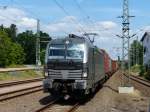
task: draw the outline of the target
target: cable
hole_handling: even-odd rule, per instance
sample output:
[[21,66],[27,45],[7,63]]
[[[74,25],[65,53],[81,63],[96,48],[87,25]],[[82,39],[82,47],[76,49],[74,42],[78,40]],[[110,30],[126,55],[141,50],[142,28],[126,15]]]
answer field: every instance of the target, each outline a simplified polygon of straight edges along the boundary
[[[18,22],[16,20],[3,15],[0,16],[10,20],[14,22]],[[3,11],[7,10],[8,6],[3,6],[2,9],[0,9],[1,10],[5,10]]]
[[[21,4],[15,1],[16,0],[11,0],[12,4],[17,4],[17,7],[24,10],[25,10],[29,13],[35,16],[34,18],[38,17],[37,13],[36,15],[35,12],[32,11],[27,8],[26,8]],[[21,7],[19,7],[19,6],[20,6]]]
[[89,22],[90,27],[91,25],[90,30],[92,30],[92,26],[95,26],[94,22],[89,18],[91,18],[86,12],[80,5],[77,1],[78,0],[74,0],[75,3],[77,7],[81,13],[82,15],[82,12],[85,16],[85,22],[86,20],[88,24]]
[[[91,18],[88,13],[81,6],[77,0],[74,0],[75,3],[82,14],[83,13],[87,19],[90,21],[88,21],[90,24],[91,27],[90,28],[91,28],[91,30],[88,31],[96,31],[96,30],[95,30],[94,29],[92,30],[92,26],[94,28],[96,27],[96,25],[95,22]],[[104,31],[109,29],[104,29],[102,31]],[[98,31],[98,30],[97,31]]]
[[86,19],[87,17],[89,21],[93,24],[93,21],[89,18],[91,18],[86,12],[80,5],[77,1],[78,0],[74,0],[74,1],[76,4],[81,13],[83,13],[86,17]]
[[16,23],[17,23],[17,20],[10,18],[9,18],[5,16],[1,16],[12,21]]
[[[16,0],[12,0],[14,4],[15,3],[17,4],[22,7],[18,7],[20,8],[35,16],[34,18],[36,18],[40,15],[38,15],[34,12],[30,10],[29,9],[24,7],[23,5],[19,4],[16,2],[14,1]],[[64,31],[61,31],[68,35],[70,33],[68,33]]]
[[[58,7],[68,16],[71,16],[64,8],[60,3],[59,4],[57,0],[53,0]],[[70,18],[72,21],[73,22],[77,25],[79,26],[77,27],[81,28],[79,29],[83,31],[82,32],[86,33],[86,32],[82,26],[81,27],[80,23],[71,18]]]

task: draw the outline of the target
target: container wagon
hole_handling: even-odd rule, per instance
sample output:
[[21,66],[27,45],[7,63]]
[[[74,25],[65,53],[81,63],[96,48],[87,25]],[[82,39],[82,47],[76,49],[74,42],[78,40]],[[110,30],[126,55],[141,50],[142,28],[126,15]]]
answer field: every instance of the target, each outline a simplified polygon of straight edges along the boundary
[[105,73],[107,76],[108,79],[111,75],[111,59],[108,53],[103,49],[102,49],[104,57],[104,69]]
[[113,73],[117,71],[118,67],[118,62],[116,60],[112,60],[112,71]]

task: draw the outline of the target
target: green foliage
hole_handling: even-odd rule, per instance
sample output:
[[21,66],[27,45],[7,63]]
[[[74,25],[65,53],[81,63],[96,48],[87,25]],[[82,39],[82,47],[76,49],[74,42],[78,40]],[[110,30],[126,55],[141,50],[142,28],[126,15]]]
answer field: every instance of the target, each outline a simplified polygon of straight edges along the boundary
[[144,77],[149,80],[150,80],[150,69],[148,69],[146,73],[145,71]]
[[140,42],[135,40],[131,45],[130,54],[131,66],[134,66],[135,64],[139,65],[143,65],[143,47],[140,43]]
[[46,49],[42,49],[41,52],[41,54],[40,54],[42,65],[45,61],[45,55]]
[[10,50],[10,51],[8,55],[8,57],[9,61],[10,59],[9,64],[23,64],[23,63],[25,59],[24,56],[25,58],[25,54],[23,48],[21,47],[22,46],[17,43],[11,43],[11,46],[9,50]]
[[1,29],[0,30],[0,66],[4,66],[3,67],[7,66],[11,64],[22,64],[24,61],[24,56],[25,56],[24,52],[22,48],[19,44],[12,42],[11,38],[10,38],[5,30]]
[[20,65],[16,64],[12,64],[6,67],[7,68],[22,68],[27,66],[22,65],[24,64]]
[[[26,54],[25,60],[25,64],[35,64],[36,60],[36,41],[37,35],[35,34],[31,31],[25,31],[27,32],[23,32],[19,34],[18,34],[17,38],[17,42],[22,46]],[[40,46],[41,55],[40,53],[42,63],[44,63],[45,55],[45,51],[47,44],[48,43],[40,43],[41,48]],[[42,33],[44,32],[40,31],[40,38],[41,36],[40,40],[43,41],[51,40],[51,38],[47,38],[50,36],[46,33]]]
[[12,41],[15,42],[16,42],[17,33],[17,29],[15,24],[11,24],[10,27],[7,28],[2,25],[0,27],[1,30],[7,33],[8,37],[11,38]]
[[131,71],[135,73],[140,73],[141,72],[141,68],[140,70],[141,66],[140,65],[136,65],[131,67]]
[[15,42],[16,42],[17,34],[17,29],[15,24],[11,24],[9,30],[8,34],[11,39]]
[[35,58],[36,54],[36,46],[35,48],[36,40],[36,35],[32,33],[34,32],[30,31],[25,31],[27,32],[23,32],[19,34],[18,33],[17,40],[17,41],[22,47],[23,48],[26,55],[25,58],[25,62],[23,63],[28,64],[35,64],[35,62],[36,56]]
[[[2,25],[0,27],[0,67],[4,67],[12,65],[21,64],[35,64],[36,60],[36,41],[37,35],[31,31],[27,31],[20,33],[17,36],[17,30],[16,25],[12,24],[13,25],[9,25],[11,26],[7,28]],[[41,47],[40,46],[41,54],[41,59],[42,63],[44,63],[45,55],[45,51],[47,44],[47,43],[43,42],[45,43],[40,43]],[[48,34],[41,31],[40,32],[40,40],[43,41],[50,41],[51,39]]]
[[21,80],[35,78],[42,77],[42,75],[43,77],[42,72],[39,71],[37,72],[33,70],[27,70],[29,71],[24,71],[10,72],[0,73],[0,81],[7,80]]
[[146,71],[144,66],[140,66],[140,71],[139,75],[142,76],[144,76],[145,71]]

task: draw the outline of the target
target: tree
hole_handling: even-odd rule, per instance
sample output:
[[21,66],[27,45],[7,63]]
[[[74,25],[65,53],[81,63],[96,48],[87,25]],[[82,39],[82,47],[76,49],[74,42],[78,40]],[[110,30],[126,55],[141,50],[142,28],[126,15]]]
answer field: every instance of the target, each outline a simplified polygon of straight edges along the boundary
[[25,31],[27,32],[23,32],[19,34],[18,34],[17,38],[17,42],[22,46],[26,55],[25,58],[25,62],[23,63],[28,64],[35,64],[35,61],[36,57],[35,59],[36,51],[35,47],[36,41],[36,35],[32,33],[34,32],[30,31]]
[[[36,41],[37,35],[35,34],[31,31],[26,30],[28,31],[24,32],[23,32],[19,34],[18,34],[17,38],[17,42],[23,47],[26,54],[25,60],[25,64],[35,64],[36,60]],[[40,46],[41,55],[40,53],[42,64],[44,61],[45,56],[45,52],[47,44],[47,43],[41,43],[41,48]],[[43,41],[51,40],[51,37],[50,39],[48,34],[41,31],[40,32],[40,38],[41,36],[40,40]]]
[[1,24],[0,29],[6,32],[9,38],[10,37],[14,43],[15,41],[16,43],[17,32],[17,28],[15,24],[11,24],[10,27],[7,28],[2,25]]
[[[28,64],[35,64],[36,58],[36,41],[37,35],[33,33],[34,32],[28,30],[24,32],[20,33],[17,36],[17,29],[15,24],[11,24],[10,27],[7,28],[2,25],[0,27],[0,66],[6,66],[12,64],[23,64],[21,63]],[[41,61],[44,62],[45,56],[45,52],[47,44],[48,43],[40,43],[41,45],[41,50],[40,48],[41,54]],[[51,39],[48,34],[41,31],[40,32],[40,40],[43,41],[50,41]]]
[[136,65],[134,64],[143,65],[143,47],[140,42],[135,40],[136,41],[133,41],[132,45],[131,43],[130,54],[131,66],[132,66]]
[[11,37],[11,38],[15,43],[16,41],[17,33],[17,29],[15,24],[11,24],[9,29],[10,29],[9,33],[9,37]]
[[22,64],[24,61],[24,57],[25,55],[23,49],[19,44],[12,42],[11,38],[9,37],[6,31],[3,30],[5,29],[0,29],[0,66],[4,67],[12,64]]

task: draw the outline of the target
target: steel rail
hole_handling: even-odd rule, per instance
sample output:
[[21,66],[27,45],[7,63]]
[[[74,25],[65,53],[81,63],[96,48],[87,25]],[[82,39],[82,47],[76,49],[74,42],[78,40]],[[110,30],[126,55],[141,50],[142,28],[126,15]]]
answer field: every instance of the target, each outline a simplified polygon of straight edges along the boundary
[[[59,99],[60,98],[56,99],[45,106],[35,111],[36,112],[42,112],[46,110],[48,108],[49,108],[53,107],[55,103],[59,100]],[[78,107],[80,106],[79,103],[77,103],[74,105],[68,110],[65,112],[75,112]]]
[[34,78],[36,79],[31,79],[25,80],[15,81],[3,83],[0,83],[0,87],[4,87],[17,85],[22,84],[36,82],[41,81],[45,78]]
[[48,108],[52,108],[50,107],[54,106],[54,104],[60,99],[58,98],[56,99],[55,99],[48,104],[44,106],[39,109],[38,109],[35,111],[33,112],[42,112]]
[[42,91],[44,89],[40,88],[38,89],[37,89],[30,91],[22,93],[17,95],[9,96],[5,98],[0,99],[0,102],[8,100],[22,96],[23,96],[37,92]]
[[72,106],[68,111],[65,112],[75,112],[78,108],[80,105],[80,103],[78,102],[74,105],[73,104],[73,108]]
[[[137,76],[130,75],[130,79],[139,83],[145,86],[150,87],[150,82],[140,78],[135,77]],[[128,77],[125,73],[124,76]]]
[[146,82],[149,83],[150,83],[150,81],[142,78],[138,76],[132,75],[131,76],[133,77]]
[[42,87],[42,85],[38,85],[38,86],[31,87],[23,89],[12,91],[4,93],[1,93],[0,96],[3,96],[16,93],[25,91],[35,89],[41,87]]

